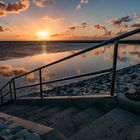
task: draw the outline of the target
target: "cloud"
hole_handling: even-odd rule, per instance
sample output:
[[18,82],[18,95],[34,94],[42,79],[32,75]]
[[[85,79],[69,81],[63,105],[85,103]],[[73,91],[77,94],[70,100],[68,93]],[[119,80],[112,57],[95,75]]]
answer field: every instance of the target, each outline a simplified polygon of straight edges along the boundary
[[49,37],[55,37],[59,36],[59,34],[53,34]]
[[80,0],[80,3],[85,4],[89,3],[88,2],[88,0]]
[[79,26],[72,26],[68,28],[70,30],[74,30]]
[[34,2],[36,6],[40,7],[44,7],[48,4],[52,4],[52,0],[33,0],[33,2]]
[[112,32],[106,28],[106,27],[99,24],[94,25],[94,28],[99,30],[103,30],[104,31],[104,35],[108,35],[107,36],[112,34]]
[[129,22],[133,20],[134,19],[129,17],[131,16],[127,16],[123,17],[120,19],[122,23],[123,22]]
[[97,24],[93,26],[97,29],[106,30],[106,27],[99,24]]
[[136,13],[133,14],[133,19],[137,19],[140,18],[140,15]]
[[87,22],[83,22],[83,24],[82,22],[80,28],[86,28],[88,24]]
[[140,23],[134,23],[136,24],[132,24],[131,27],[140,27]]
[[68,27],[68,30],[67,31],[75,30],[79,28],[84,28],[88,27],[88,23],[86,22],[82,22],[82,23]]
[[65,18],[57,18],[55,19],[48,16],[46,16],[41,19],[49,23],[57,23],[63,21],[64,21]]
[[1,25],[0,27],[0,32],[3,32],[11,29],[8,28],[3,28]]
[[76,9],[77,11],[81,9],[81,4],[78,4],[76,7]]
[[10,3],[6,3],[2,1],[0,1],[0,16],[1,16],[12,13],[19,13],[26,10],[29,6],[30,5],[29,0],[17,0],[15,1]]
[[80,10],[83,3],[84,4],[88,4],[89,1],[87,0],[80,0],[79,4],[76,6],[76,10]]
[[115,33],[117,34],[114,35],[119,35],[127,33],[127,31],[123,31],[121,30]]
[[111,18],[107,20],[106,19],[106,23],[116,26],[121,26],[122,23],[129,22],[133,20],[134,19],[129,17],[131,16],[124,16],[126,17],[118,18]]

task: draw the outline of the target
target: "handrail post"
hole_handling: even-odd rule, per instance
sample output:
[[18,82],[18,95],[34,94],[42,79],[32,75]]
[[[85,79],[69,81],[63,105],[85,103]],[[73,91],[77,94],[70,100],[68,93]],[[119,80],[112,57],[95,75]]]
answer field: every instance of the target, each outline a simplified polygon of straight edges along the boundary
[[118,50],[119,40],[116,40],[115,42],[114,49],[113,60],[113,64],[112,75],[111,88],[110,95],[113,96],[114,96],[115,82],[116,78],[116,74],[117,60]]
[[41,100],[43,100],[43,96],[42,87],[42,72],[40,68],[39,70],[39,77],[40,89],[40,94]]
[[10,92],[10,96],[12,102],[12,92],[11,81],[9,83]]
[[12,83],[13,81],[13,87],[15,100],[17,99],[16,93],[16,89],[15,80],[13,78]]
[[3,101],[2,92],[0,89],[0,91],[1,103],[3,106]]

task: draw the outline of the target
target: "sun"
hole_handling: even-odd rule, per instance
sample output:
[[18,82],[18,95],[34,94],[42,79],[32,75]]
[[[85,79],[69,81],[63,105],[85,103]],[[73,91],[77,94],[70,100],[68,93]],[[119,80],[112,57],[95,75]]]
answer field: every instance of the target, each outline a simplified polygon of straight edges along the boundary
[[47,39],[48,38],[48,34],[47,31],[42,31],[38,32],[38,37],[41,39]]

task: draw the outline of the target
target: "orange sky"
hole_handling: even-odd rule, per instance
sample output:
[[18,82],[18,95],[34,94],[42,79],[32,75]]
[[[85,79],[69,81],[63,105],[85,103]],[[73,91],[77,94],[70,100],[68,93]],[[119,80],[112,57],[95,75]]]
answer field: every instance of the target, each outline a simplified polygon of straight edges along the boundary
[[[96,1],[88,0],[77,0],[77,2],[74,0],[69,1],[65,0],[57,1],[59,0],[0,0],[0,40],[74,40],[87,39],[91,40],[111,38],[112,37],[140,27],[140,0],[135,0],[135,2],[129,1],[128,2],[120,0],[116,1],[106,0],[106,5],[103,0],[99,3],[95,0]],[[139,39],[139,35],[132,38]]]

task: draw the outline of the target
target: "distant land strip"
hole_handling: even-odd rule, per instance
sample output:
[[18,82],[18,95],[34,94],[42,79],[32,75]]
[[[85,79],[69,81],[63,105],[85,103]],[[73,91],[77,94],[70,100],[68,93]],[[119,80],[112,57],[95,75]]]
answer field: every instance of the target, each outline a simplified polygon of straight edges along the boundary
[[[40,43],[44,42],[49,43],[100,43],[105,41],[107,40],[48,40],[44,41],[0,41],[0,43],[5,43],[14,42],[12,43],[21,42],[19,43],[23,42],[27,42],[29,43],[32,42],[30,43],[35,42]],[[120,40],[119,42],[123,44],[132,44],[130,43],[135,44],[139,44],[140,42],[140,40]],[[113,43],[115,42],[110,42]]]

